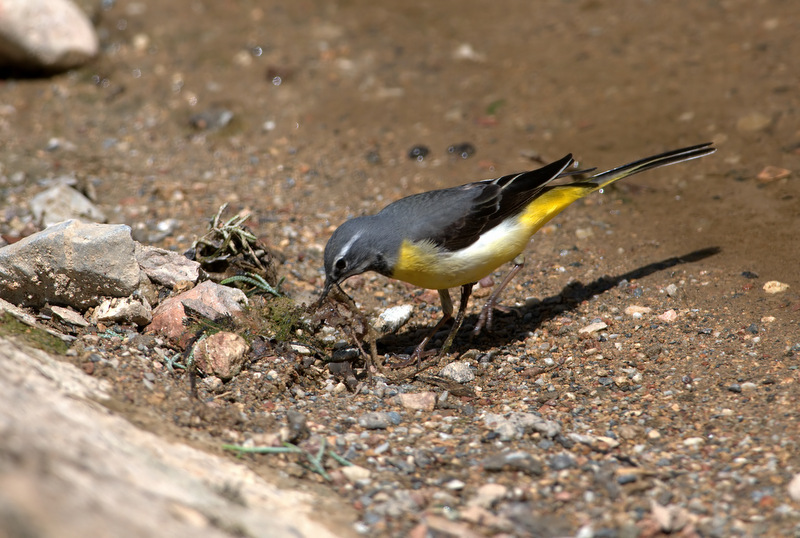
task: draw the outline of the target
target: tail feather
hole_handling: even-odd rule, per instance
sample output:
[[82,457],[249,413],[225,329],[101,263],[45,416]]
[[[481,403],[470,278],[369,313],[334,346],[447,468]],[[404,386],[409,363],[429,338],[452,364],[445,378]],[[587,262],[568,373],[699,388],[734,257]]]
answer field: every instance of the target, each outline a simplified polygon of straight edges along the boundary
[[659,167],[666,166],[702,157],[715,152],[716,148],[712,147],[712,142],[670,151],[658,155],[652,156],[626,164],[591,177],[585,180],[596,185],[595,190],[602,188],[616,181],[644,171]]

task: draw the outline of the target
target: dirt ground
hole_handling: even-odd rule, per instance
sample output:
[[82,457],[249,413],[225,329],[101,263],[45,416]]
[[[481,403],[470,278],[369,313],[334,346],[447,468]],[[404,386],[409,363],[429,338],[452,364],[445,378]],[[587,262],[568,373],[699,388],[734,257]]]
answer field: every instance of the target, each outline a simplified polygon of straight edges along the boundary
[[[141,382],[147,368],[138,363],[93,371],[115,383],[113,408],[149,430],[217,453],[224,442],[241,442],[282,425],[289,408],[306,412],[312,429],[351,443],[350,430],[368,447],[354,461],[397,487],[423,492],[415,510],[368,519],[380,486],[328,485],[317,476],[256,455],[244,458],[257,472],[289,487],[313,491],[324,501],[318,518],[377,536],[439,531],[435,517],[447,503],[463,506],[479,486],[494,480],[509,487],[505,507],[524,505],[534,524],[495,505],[493,514],[514,521],[511,526],[450,518],[478,535],[574,535],[589,524],[598,536],[654,535],[650,500],[689,507],[697,535],[797,536],[799,505],[786,494],[786,485],[800,470],[798,411],[800,386],[800,3],[780,0],[675,3],[632,1],[405,2],[397,6],[364,1],[177,1],[118,1],[99,18],[103,55],[87,68],[46,79],[10,79],[0,82],[0,233],[11,239],[34,232],[27,204],[53,177],[74,175],[113,222],[128,223],[139,241],[184,252],[221,204],[252,215],[251,228],[283,254],[284,291],[299,302],[312,302],[323,284],[322,250],[332,230],[348,217],[373,212],[404,195],[529,169],[572,152],[584,167],[608,168],[678,147],[713,141],[718,150],[713,156],[637,176],[571,207],[537,235],[527,251],[527,266],[504,296],[516,312],[496,315],[496,332],[457,339],[452,356],[470,357],[479,375],[458,409],[402,415],[418,446],[441,443],[447,455],[405,477],[390,477],[374,448],[386,442],[399,449],[395,433],[365,433],[348,418],[370,410],[399,409],[373,393],[309,399],[324,392],[322,379],[288,373],[284,385],[266,386],[251,374],[290,370],[295,357],[287,355],[282,366],[256,362],[201,412],[187,402],[187,381],[157,369],[155,389]],[[547,460],[564,450],[579,460],[575,469],[560,471],[549,465],[543,477],[506,471],[490,476],[469,463],[495,448],[473,416],[525,409],[562,424],[565,431],[615,436],[622,444],[606,451],[520,439],[509,445]],[[410,325],[380,342],[379,352],[397,355],[416,343],[439,316],[435,295],[367,274],[343,286],[367,313],[405,302],[416,306]],[[632,487],[597,486],[607,461],[634,461],[649,474]],[[449,145],[471,143],[476,152],[466,160],[448,153]],[[422,163],[407,157],[415,144],[431,149]],[[609,329],[586,336],[577,332],[597,319]],[[769,294],[762,289],[768,280],[789,284],[784,292]],[[400,392],[439,390],[413,379]],[[624,313],[631,305],[653,309],[639,319]],[[447,438],[435,438],[439,425],[457,419]],[[483,440],[451,450],[460,434]],[[228,124],[214,126],[221,112],[234,113]],[[466,325],[474,324],[480,301],[475,300]],[[447,490],[452,478],[467,485]],[[657,317],[672,309],[678,320]]]

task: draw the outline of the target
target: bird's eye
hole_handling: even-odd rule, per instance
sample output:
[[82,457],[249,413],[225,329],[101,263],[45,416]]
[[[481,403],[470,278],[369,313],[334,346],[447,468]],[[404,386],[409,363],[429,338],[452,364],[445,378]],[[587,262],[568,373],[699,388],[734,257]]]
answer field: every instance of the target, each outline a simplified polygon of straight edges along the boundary
[[340,258],[336,260],[335,265],[336,269],[340,271],[343,271],[347,266],[347,262],[344,258]]

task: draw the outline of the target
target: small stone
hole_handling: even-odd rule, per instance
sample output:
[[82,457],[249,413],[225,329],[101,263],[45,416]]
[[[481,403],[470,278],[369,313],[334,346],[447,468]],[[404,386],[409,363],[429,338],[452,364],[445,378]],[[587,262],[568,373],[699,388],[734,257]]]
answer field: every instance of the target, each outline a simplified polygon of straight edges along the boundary
[[531,476],[541,476],[543,473],[543,466],[541,462],[530,454],[522,451],[514,451],[491,456],[483,460],[482,465],[485,471],[496,472],[506,470],[521,471]]
[[137,243],[135,251],[136,260],[141,268],[152,281],[174,289],[179,282],[197,282],[199,275],[200,264],[180,254],[171,251]]
[[652,309],[648,307],[636,305],[631,305],[627,307],[624,311],[626,315],[635,316],[633,315],[639,314],[640,315],[650,313]]
[[654,440],[658,439],[662,436],[661,435],[657,430],[653,429],[653,430],[648,431],[647,435],[648,439]]
[[783,292],[789,288],[788,284],[773,280],[766,282],[763,286],[763,290],[767,293],[771,294],[775,294]]
[[60,184],[34,196],[30,203],[31,210],[36,221],[46,227],[72,219],[79,219],[89,222],[105,223],[107,218],[91,201],[78,191],[65,184]]
[[688,447],[696,447],[704,443],[704,439],[701,437],[691,437],[684,440],[682,443]]
[[312,349],[307,346],[300,344],[290,344],[290,348],[297,353],[304,356],[309,356],[313,354]]
[[796,502],[800,502],[800,473],[796,473],[793,477],[788,484],[787,489],[790,498]]
[[657,316],[659,320],[670,323],[678,319],[678,314],[674,309],[670,309]]
[[419,393],[402,393],[397,395],[398,402],[405,408],[411,410],[420,410],[430,412],[435,408],[436,396],[434,392],[421,392]]
[[457,479],[453,479],[445,483],[444,487],[450,490],[457,491],[461,490],[466,486],[465,482]]
[[551,458],[549,462],[550,468],[556,471],[573,468],[576,466],[575,460],[570,454],[566,453],[560,453],[555,455]]
[[377,329],[380,333],[385,334],[394,333],[407,323],[411,317],[413,310],[413,305],[399,305],[383,311],[379,316],[377,325]]
[[690,515],[687,510],[677,505],[662,506],[654,500],[651,500],[651,512],[653,518],[664,533],[670,534],[680,532],[690,521]]
[[781,179],[787,178],[791,175],[791,171],[787,169],[774,166],[768,164],[757,176],[757,180],[763,183],[767,183]]
[[370,412],[362,415],[358,418],[358,423],[361,427],[369,430],[384,429],[388,428],[391,423],[390,419],[387,413],[383,412]]
[[665,290],[668,296],[673,297],[677,294],[677,286],[674,284],[669,284],[666,288]]
[[362,482],[370,479],[371,473],[369,469],[356,465],[341,467],[340,471],[350,483]]
[[57,306],[51,306],[50,308],[54,315],[66,322],[79,327],[86,327],[90,324],[79,313],[71,309]]
[[593,236],[594,232],[592,228],[586,227],[588,228],[579,228],[575,230],[575,234],[578,239],[587,239]]
[[764,130],[772,123],[772,119],[770,117],[758,112],[753,112],[739,118],[737,122],[737,129],[741,132],[756,132]]
[[125,298],[115,298],[103,300],[96,308],[92,315],[92,319],[94,323],[101,322],[130,322],[140,326],[147,326],[152,320],[152,310],[150,305],[146,299],[142,297],[133,296]]
[[240,372],[244,364],[249,347],[245,339],[234,333],[222,331],[209,336],[196,343],[194,349],[194,360],[198,369],[205,374],[212,374],[225,381],[230,380]]
[[475,374],[467,361],[455,361],[450,363],[449,363],[441,370],[440,375],[443,377],[449,378],[458,383],[467,383],[473,381],[475,378]]
[[588,325],[582,328],[577,331],[581,334],[590,334],[607,328],[609,326],[605,322],[599,321],[600,322],[595,322]]
[[488,509],[492,507],[506,496],[508,489],[506,486],[500,484],[488,483],[479,487],[474,496],[466,503],[470,506],[477,506]]

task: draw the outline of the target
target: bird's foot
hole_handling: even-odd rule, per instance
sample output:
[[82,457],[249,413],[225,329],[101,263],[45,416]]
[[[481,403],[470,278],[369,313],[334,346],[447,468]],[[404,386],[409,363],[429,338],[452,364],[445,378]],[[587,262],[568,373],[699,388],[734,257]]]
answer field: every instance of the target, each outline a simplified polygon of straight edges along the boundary
[[498,304],[494,300],[489,300],[482,309],[479,315],[478,320],[472,331],[473,336],[477,336],[485,326],[488,331],[492,331],[493,316],[493,312],[495,309],[505,313],[513,312],[511,308]]

